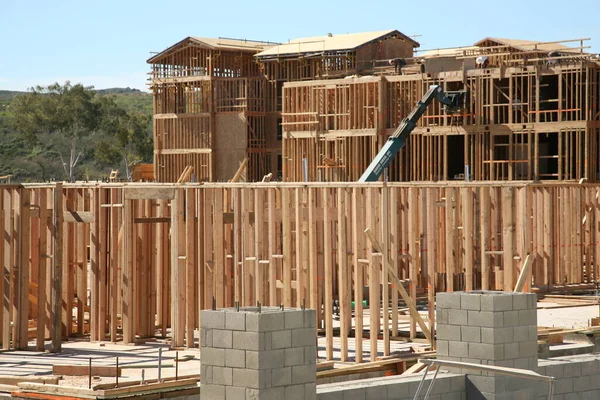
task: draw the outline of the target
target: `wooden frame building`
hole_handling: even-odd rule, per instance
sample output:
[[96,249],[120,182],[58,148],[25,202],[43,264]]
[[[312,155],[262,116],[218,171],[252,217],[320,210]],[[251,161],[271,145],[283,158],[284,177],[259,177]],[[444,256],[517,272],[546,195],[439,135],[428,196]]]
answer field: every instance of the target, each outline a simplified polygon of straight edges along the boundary
[[228,39],[217,39],[188,37],[149,59],[148,63],[152,65],[151,82],[154,99],[155,177],[159,182],[175,182],[187,166],[193,166],[197,181],[223,181],[232,179],[241,160],[248,157],[247,180],[258,181],[271,172],[277,181],[282,178],[282,89],[285,82],[340,77],[372,71],[382,66],[387,67],[387,58],[411,58],[418,43],[396,30],[383,31],[297,39],[285,44]]
[[[283,154],[283,173],[285,181],[356,181],[400,122],[412,109],[431,85],[438,84],[448,91],[466,90],[468,94],[462,114],[444,115],[439,104],[432,104],[417,125],[407,144],[388,171],[387,179],[394,181],[432,181],[461,179],[486,180],[597,180],[600,173],[599,155],[600,123],[600,64],[583,51],[583,40],[579,48],[570,48],[562,44],[487,38],[472,47],[424,53],[409,64],[401,75],[388,71],[379,76],[286,83],[283,90],[283,125],[284,129]],[[488,57],[486,68],[476,68],[475,57]]]
[[243,159],[248,158],[248,176],[250,180],[260,180],[263,176],[276,168],[277,156],[281,151],[281,145],[276,136],[276,122],[267,116],[266,92],[266,81],[253,57],[258,51],[273,45],[272,43],[220,38],[220,39],[188,37],[149,59],[148,63],[152,65],[151,82],[154,101],[155,179],[162,182],[176,182],[187,166],[192,166],[196,181],[225,181],[232,178]]

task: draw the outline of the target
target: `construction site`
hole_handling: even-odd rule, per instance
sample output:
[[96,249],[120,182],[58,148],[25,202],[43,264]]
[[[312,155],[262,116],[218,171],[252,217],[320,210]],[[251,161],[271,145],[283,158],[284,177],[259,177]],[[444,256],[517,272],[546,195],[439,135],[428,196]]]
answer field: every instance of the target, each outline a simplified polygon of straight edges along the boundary
[[487,38],[465,47],[420,51],[418,41],[396,30],[294,39],[284,44],[235,39],[188,37],[149,58],[149,86],[154,96],[154,164],[135,166],[135,182],[30,183],[0,186],[0,257],[3,261],[0,289],[0,396],[23,399],[324,399],[600,399],[600,59],[589,51],[588,38],[549,42]]

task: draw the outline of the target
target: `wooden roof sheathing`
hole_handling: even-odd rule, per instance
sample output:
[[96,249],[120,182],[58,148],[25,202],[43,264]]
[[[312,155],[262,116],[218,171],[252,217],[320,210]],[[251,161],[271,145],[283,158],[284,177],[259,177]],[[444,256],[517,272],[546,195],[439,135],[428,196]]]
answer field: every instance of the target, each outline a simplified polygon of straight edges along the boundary
[[215,50],[232,51],[241,51],[254,53],[276,45],[278,43],[239,39],[219,38],[212,38],[192,37],[190,36],[178,42],[150,58],[146,61],[151,64],[168,54],[177,50],[184,45],[192,44],[203,47]]
[[488,37],[481,40],[474,44],[474,46],[483,47],[488,42],[493,42],[499,45],[508,46],[520,51],[527,52],[536,52],[534,51],[547,52],[555,51],[564,52],[579,52],[580,50],[554,42],[548,42],[550,43],[536,41],[515,39],[498,38]]
[[351,51],[372,42],[394,36],[399,37],[411,43],[415,47],[419,47],[419,43],[407,36],[396,30],[384,30],[382,31],[331,35],[294,39],[287,43],[273,46],[255,55],[258,58],[269,58],[282,56],[287,57],[303,54],[326,53],[332,52]]

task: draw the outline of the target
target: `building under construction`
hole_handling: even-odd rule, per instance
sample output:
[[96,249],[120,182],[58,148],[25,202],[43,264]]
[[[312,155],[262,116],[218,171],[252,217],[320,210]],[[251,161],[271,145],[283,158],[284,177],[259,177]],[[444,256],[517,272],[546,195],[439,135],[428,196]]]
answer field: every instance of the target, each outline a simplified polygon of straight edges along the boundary
[[[447,91],[466,91],[462,112],[445,114],[439,105],[432,105],[420,120],[407,145],[389,168],[385,178],[390,181],[499,180],[596,180],[599,173],[598,153],[600,100],[600,64],[587,52],[584,40],[545,42],[486,38],[468,47],[414,53],[418,43],[397,30],[297,39],[284,44],[188,38],[148,60],[153,66],[152,85],[155,96],[155,167],[157,181],[176,181],[187,165],[193,166],[198,181],[223,181],[231,179],[244,158],[248,158],[247,180],[258,181],[269,172],[285,181],[356,181],[400,122],[412,109],[431,85],[437,84]],[[485,59],[485,64],[476,64],[477,57]]]

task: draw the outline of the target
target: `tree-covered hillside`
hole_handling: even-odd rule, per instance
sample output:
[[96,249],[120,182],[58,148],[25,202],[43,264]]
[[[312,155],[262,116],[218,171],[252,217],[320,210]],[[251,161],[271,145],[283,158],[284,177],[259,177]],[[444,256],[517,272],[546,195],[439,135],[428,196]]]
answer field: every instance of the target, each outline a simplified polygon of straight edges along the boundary
[[153,149],[152,136],[152,96],[136,89],[122,88],[96,90],[67,82],[63,85],[56,84],[45,87],[39,86],[26,92],[0,91],[0,175],[13,175],[13,181],[30,182],[53,180],[106,179],[112,169],[119,169],[122,177],[127,176],[132,165],[142,162],[151,162]]

